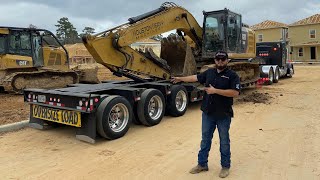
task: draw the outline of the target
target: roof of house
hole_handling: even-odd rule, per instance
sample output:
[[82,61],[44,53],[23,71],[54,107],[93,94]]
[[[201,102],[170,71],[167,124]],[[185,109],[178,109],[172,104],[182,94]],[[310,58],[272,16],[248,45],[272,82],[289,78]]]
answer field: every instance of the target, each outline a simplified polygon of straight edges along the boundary
[[316,24],[320,24],[320,14],[316,14],[314,15],[313,15],[304,19],[300,20],[289,25],[290,26],[296,26],[303,25]]
[[283,27],[287,27],[287,24],[282,23],[274,21],[269,20],[265,20],[267,21],[264,21],[260,23],[256,24],[250,27],[254,30],[267,29],[278,28]]

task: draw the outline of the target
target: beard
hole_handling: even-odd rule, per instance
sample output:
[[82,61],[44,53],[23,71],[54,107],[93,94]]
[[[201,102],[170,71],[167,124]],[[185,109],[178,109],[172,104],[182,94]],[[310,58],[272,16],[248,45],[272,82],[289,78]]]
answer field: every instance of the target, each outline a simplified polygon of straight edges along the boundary
[[217,65],[216,63],[216,68],[219,70],[223,70],[228,67],[226,66],[228,65]]

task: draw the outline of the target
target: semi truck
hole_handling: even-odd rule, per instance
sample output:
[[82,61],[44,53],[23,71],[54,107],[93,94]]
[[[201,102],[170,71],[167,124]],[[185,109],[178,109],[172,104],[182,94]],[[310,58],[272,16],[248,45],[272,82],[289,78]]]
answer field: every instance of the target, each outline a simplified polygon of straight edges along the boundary
[[[173,3],[164,3],[157,9],[135,17],[129,18],[129,22],[96,34],[83,37],[83,43],[96,61],[109,69],[115,76],[126,76],[130,80],[114,81],[105,81],[99,84],[73,84],[68,87],[48,90],[40,89],[24,89],[24,101],[30,104],[30,126],[38,129],[42,129],[63,124],[76,127],[76,138],[93,144],[98,136],[111,140],[123,137],[129,129],[132,121],[137,124],[142,124],[146,126],[153,126],[159,124],[165,114],[176,117],[183,116],[187,109],[189,103],[202,100],[204,93],[201,84],[193,83],[172,84],[169,79],[173,76],[183,76],[196,74],[208,68],[214,67],[213,60],[215,52],[219,50],[224,50],[228,52],[230,60],[229,67],[238,73],[242,87],[255,85],[263,74],[262,71],[264,58],[256,58],[256,45],[254,33],[250,28],[242,23],[241,15],[226,9],[215,11],[203,12],[204,17],[203,28],[199,25],[193,16],[185,9]],[[131,43],[175,29],[178,36],[170,36],[161,40],[161,54],[158,58],[149,48],[143,51],[130,48]]]
[[257,59],[262,59],[260,62],[260,70],[261,74],[260,77],[264,79],[265,83],[271,85],[272,83],[276,83],[278,82],[280,78],[287,77],[291,78],[293,76],[294,72],[294,67],[292,63],[288,60],[287,42],[285,41],[280,41],[278,42],[261,42],[257,43],[256,48],[256,55]]

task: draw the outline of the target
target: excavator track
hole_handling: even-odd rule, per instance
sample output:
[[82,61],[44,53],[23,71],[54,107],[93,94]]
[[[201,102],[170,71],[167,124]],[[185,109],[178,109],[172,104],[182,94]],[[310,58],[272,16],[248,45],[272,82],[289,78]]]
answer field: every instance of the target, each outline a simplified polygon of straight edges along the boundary
[[[239,75],[241,84],[244,84],[257,81],[260,77],[259,63],[241,62],[231,62],[227,64],[229,68],[234,71]],[[215,66],[215,64],[209,64],[211,65],[206,65],[201,68],[200,72],[204,72],[206,70],[210,68],[214,68]]]
[[65,87],[70,84],[78,83],[79,82],[79,78],[76,72],[70,71],[65,71],[45,70],[47,71],[27,72],[19,72],[13,73],[5,77],[3,83],[4,90],[8,92],[21,93],[23,92],[23,89],[30,88],[48,89],[53,88],[58,88]]

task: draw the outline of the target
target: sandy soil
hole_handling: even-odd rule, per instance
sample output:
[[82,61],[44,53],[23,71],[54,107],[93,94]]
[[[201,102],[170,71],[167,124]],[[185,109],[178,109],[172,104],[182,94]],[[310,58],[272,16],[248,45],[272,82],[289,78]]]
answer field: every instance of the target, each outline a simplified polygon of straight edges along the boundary
[[23,96],[21,95],[3,94],[3,92],[0,96],[1,103],[0,104],[0,125],[14,123],[14,122],[18,122],[23,120],[27,120],[29,117],[29,105],[24,103]]
[[[132,125],[128,133],[122,138],[112,141],[101,139],[93,145],[76,140],[74,129],[68,127],[43,131],[28,128],[18,131],[0,135],[0,175],[4,179],[122,179],[217,179],[220,166],[218,136],[215,134],[209,161],[210,171],[196,175],[187,173],[197,162],[197,155],[199,148],[201,127],[199,102],[191,105],[185,115],[177,118],[165,117],[159,125],[149,128],[142,126]],[[277,84],[256,89],[251,89],[244,92],[234,106],[235,114],[231,127],[231,135],[232,167],[229,179],[320,179],[320,123],[319,119],[320,113],[319,109],[320,105],[319,97],[320,81],[320,66],[298,66],[294,78],[282,80]],[[253,93],[259,93],[269,97],[263,104],[261,100],[249,103],[247,96],[257,96]]]

